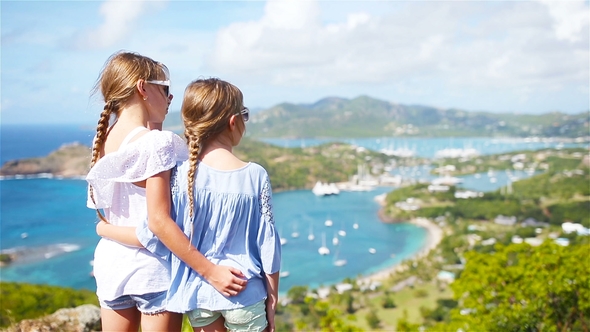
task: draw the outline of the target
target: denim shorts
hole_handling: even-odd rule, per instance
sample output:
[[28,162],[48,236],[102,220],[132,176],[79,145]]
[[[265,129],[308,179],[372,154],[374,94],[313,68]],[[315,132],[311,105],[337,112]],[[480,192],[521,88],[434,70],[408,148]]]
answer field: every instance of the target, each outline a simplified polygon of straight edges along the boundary
[[99,301],[101,308],[116,310],[121,310],[136,307],[142,314],[157,314],[166,311],[166,290],[161,292],[151,293],[139,295],[123,295],[114,300],[106,301],[99,299]]
[[253,305],[235,309],[215,311],[211,311],[206,309],[195,309],[187,313],[191,326],[196,327],[202,327],[211,324],[221,316],[225,317],[225,327],[232,332],[246,332],[244,331],[258,332],[263,331],[267,325],[265,300],[263,300]]

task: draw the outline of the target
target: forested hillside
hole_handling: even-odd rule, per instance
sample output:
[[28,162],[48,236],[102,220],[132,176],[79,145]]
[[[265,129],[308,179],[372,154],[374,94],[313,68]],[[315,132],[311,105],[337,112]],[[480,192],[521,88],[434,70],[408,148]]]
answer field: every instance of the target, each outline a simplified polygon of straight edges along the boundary
[[[252,114],[248,127],[248,135],[255,138],[265,137],[282,138],[325,137],[369,137],[392,136],[441,137],[449,136],[492,137],[527,137],[531,136],[550,137],[573,137],[588,136],[590,131],[590,111],[585,111],[574,115],[555,112],[537,115],[527,114],[478,112],[456,109],[444,109],[428,106],[398,104],[363,96],[351,99],[333,97],[325,98],[313,104],[301,104],[283,103]],[[164,126],[175,131],[182,128],[180,114],[171,112]]]

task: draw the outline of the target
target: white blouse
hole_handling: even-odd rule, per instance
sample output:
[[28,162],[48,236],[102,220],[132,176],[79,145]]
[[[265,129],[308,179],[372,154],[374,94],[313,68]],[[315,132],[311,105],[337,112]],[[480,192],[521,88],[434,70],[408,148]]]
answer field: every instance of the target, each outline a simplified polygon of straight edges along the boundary
[[[129,144],[130,139],[147,128],[140,127],[130,132],[118,150],[102,157],[89,172],[86,179],[93,190],[94,202],[88,194],[87,207],[103,209],[106,218],[112,225],[137,227],[139,223],[147,218],[146,190],[133,184],[170,169],[175,166],[177,162],[188,159],[188,152],[186,144],[179,136],[171,132],[152,130]],[[97,284],[97,295],[102,300],[113,300],[123,295],[138,295],[168,290],[170,282],[169,262],[157,257],[144,248],[130,247],[102,237],[95,250],[94,263],[94,274]]]

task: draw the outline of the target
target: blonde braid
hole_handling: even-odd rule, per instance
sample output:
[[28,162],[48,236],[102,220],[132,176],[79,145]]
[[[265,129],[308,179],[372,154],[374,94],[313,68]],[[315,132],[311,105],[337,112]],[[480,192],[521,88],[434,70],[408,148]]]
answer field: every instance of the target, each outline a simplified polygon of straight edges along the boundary
[[194,212],[194,191],[193,184],[194,186],[195,175],[198,165],[198,160],[200,149],[200,144],[195,140],[191,140],[189,143],[189,159],[188,182],[188,186],[189,190],[188,192],[189,196],[190,208],[190,218],[192,219]]
[[[194,194],[195,190],[194,185],[195,176],[197,169],[198,165],[198,161],[199,155],[201,151],[201,140],[198,134],[192,132],[192,127],[193,126],[189,125],[185,127],[184,135],[188,143],[189,156],[188,185],[189,207],[189,216],[192,224],[193,217],[194,213]],[[190,234],[190,238],[192,242],[193,229],[191,227]]]
[[[105,104],[103,112],[102,112],[98,122],[96,138],[95,138],[92,150],[92,156],[90,166],[91,169],[100,158],[100,151],[102,150],[104,143],[106,139],[106,135],[109,124],[110,116],[112,113],[114,108],[116,107],[114,102],[110,101]],[[100,220],[107,222],[106,218],[102,214],[99,209],[95,209]],[[96,205],[92,185],[89,189],[90,196],[94,204]]]
[[[181,111],[183,122],[185,128],[184,135],[188,144],[189,151],[188,192],[190,207],[190,220],[192,225],[194,212],[195,189],[194,187],[199,158],[204,146],[208,140],[215,137],[224,131],[231,117],[241,110],[243,99],[241,92],[234,86],[226,82],[212,77],[211,79],[197,80],[190,83],[185,90]],[[192,239],[192,227],[191,229],[191,241]]]

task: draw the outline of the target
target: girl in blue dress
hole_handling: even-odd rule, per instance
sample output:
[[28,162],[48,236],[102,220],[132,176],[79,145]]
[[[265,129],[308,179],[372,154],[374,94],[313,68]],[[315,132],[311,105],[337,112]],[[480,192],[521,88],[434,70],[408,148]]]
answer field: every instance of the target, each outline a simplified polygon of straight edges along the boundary
[[[232,84],[215,78],[192,81],[186,89],[181,110],[189,152],[189,159],[178,164],[172,173],[171,180],[172,202],[171,215],[192,245],[213,263],[234,268],[241,271],[247,280],[247,287],[235,296],[227,297],[220,293],[207,281],[175,255],[171,255],[171,284],[168,294],[167,311],[186,312],[195,331],[275,331],[274,319],[278,296],[279,271],[281,256],[280,238],[274,224],[271,183],[268,174],[262,166],[252,162],[245,162],[236,157],[232,150],[240,141],[246,129],[245,124],[249,117],[249,110],[243,106],[242,92]],[[138,229],[138,238],[147,248],[158,252],[158,242],[144,230]],[[150,212],[149,227],[157,236],[161,229],[158,219],[152,217]],[[163,215],[169,211],[164,210],[159,214]]]

